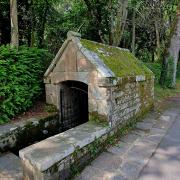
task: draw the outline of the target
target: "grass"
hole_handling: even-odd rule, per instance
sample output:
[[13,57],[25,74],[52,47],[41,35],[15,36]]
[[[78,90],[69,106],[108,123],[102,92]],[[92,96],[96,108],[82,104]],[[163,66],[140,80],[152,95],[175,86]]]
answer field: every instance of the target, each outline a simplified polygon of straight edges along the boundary
[[175,96],[180,93],[180,79],[177,79],[177,85],[175,89],[171,88],[166,88],[162,87],[158,84],[155,84],[154,90],[155,96],[155,100],[160,100],[164,99],[168,97]]

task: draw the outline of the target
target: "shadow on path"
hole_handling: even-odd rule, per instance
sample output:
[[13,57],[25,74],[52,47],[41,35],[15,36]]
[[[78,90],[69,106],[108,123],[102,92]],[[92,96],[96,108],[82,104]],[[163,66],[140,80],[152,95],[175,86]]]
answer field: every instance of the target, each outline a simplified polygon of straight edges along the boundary
[[159,145],[156,151],[152,157],[149,161],[147,165],[143,170],[140,175],[138,179],[141,180],[179,180],[180,178],[180,97],[172,97],[174,98],[169,98],[168,101],[171,105],[172,109],[171,108],[171,113],[177,114],[175,121],[167,132],[166,136],[163,139]]

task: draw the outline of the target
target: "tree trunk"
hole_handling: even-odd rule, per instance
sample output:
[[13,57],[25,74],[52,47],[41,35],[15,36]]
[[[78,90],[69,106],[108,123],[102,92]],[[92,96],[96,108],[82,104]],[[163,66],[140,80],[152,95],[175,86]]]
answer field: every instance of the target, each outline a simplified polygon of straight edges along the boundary
[[117,11],[113,21],[114,26],[110,27],[113,28],[111,31],[113,34],[112,33],[113,40],[113,44],[114,46],[118,46],[119,45],[122,38],[123,33],[125,28],[127,16],[127,10],[128,0],[119,0],[118,5]]
[[85,3],[88,9],[90,15],[92,19],[94,19],[95,24],[93,25],[97,28],[99,37],[102,43],[106,43],[106,41],[104,35],[102,31],[102,16],[101,12],[102,14],[101,8],[103,7],[99,6],[95,6],[91,0],[84,0]]
[[34,14],[35,14],[34,9],[34,4],[33,0],[31,0],[31,34],[30,47],[34,47],[35,40],[35,36],[34,32],[35,34],[34,30],[35,32],[34,25],[35,27],[34,22],[35,21]]
[[158,23],[156,20],[154,24],[155,25],[156,39],[156,51],[157,59],[159,59],[161,54],[160,51],[160,39],[159,32]]
[[10,12],[11,28],[11,45],[17,48],[19,47],[19,37],[18,26],[18,22],[17,7],[17,0],[10,0]]
[[160,39],[158,26],[158,22],[156,21],[155,20],[155,25],[156,39],[156,44],[157,48],[160,48]]
[[44,42],[44,37],[45,27],[47,19],[47,14],[49,7],[48,1],[46,0],[44,0],[44,7],[41,15],[40,16],[40,21],[39,30],[37,31],[38,41],[37,45],[39,48],[43,48]]
[[[84,0],[92,19],[94,19],[94,26],[97,28],[100,39],[103,43],[107,43],[110,45],[118,46],[120,44],[126,23],[127,16],[127,12],[128,0],[118,0],[118,1],[115,5],[113,1],[109,1],[107,7],[108,5],[108,14],[110,14],[110,22],[107,23],[108,34],[102,34],[104,33],[104,29],[102,27],[103,22],[102,21],[104,20],[103,17],[102,7],[100,6],[95,6],[94,3],[96,3],[91,1],[91,0]],[[96,4],[98,2],[97,0]]]
[[136,24],[135,20],[136,16],[135,18],[136,14],[135,9],[133,9],[133,13],[132,22],[132,42],[131,46],[132,52],[135,56],[135,36],[136,36],[135,32],[136,28],[136,26],[135,22]]
[[172,87],[175,87],[176,83],[176,77],[177,69],[177,65],[179,57],[180,47],[180,13],[177,18],[177,24],[176,29],[172,38],[171,41],[169,49],[169,54],[172,58],[173,57],[174,62],[173,63],[173,74],[172,83]]
[[172,59],[173,61],[173,71],[171,75],[172,76],[171,80],[172,79],[170,86],[173,87],[177,86],[176,85],[176,81],[177,65],[179,57],[180,47],[180,2],[177,9],[175,25],[175,28],[172,29],[172,38],[171,36],[169,47],[163,61],[161,76],[160,80],[160,84],[163,85],[165,84],[166,80],[167,74],[169,74],[168,69],[169,69],[168,64],[169,64],[169,60]]

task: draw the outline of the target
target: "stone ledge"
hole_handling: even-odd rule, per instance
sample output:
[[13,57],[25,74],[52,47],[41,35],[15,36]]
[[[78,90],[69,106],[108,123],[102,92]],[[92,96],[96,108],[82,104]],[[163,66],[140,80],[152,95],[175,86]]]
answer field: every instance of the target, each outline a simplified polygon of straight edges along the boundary
[[46,171],[54,165],[58,163],[71,154],[72,154],[77,150],[75,149],[80,149],[91,143],[96,139],[106,134],[110,130],[106,127],[104,127],[98,126],[88,122],[82,125],[76,127],[67,131],[51,137],[44,140],[38,143],[32,145],[19,151],[19,155],[22,160],[24,164],[29,164],[26,166],[31,166],[40,172]]
[[[27,132],[29,132],[33,129],[34,136],[39,136],[37,137],[44,135],[44,136],[48,135],[48,133],[52,134],[53,133],[46,131],[53,128],[54,131],[59,132],[59,128],[57,127],[58,121],[57,115],[58,114],[54,113],[53,114],[45,116],[46,117],[41,117],[25,119],[19,122],[11,123],[3,125],[0,126],[0,152],[5,152],[6,150],[10,150],[13,148],[18,148],[17,145],[18,144],[22,144],[26,143],[23,141],[28,141],[26,142],[27,144],[29,139],[26,139],[27,135],[28,136]],[[30,135],[29,133],[29,137],[31,137]]]

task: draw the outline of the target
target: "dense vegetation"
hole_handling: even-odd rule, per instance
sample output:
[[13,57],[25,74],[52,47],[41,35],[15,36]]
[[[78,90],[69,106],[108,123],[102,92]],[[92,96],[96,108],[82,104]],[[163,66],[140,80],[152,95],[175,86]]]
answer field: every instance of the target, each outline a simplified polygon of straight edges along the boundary
[[42,83],[43,79],[43,75],[44,71],[47,66],[47,58],[51,56],[45,50],[34,48],[20,47],[18,51],[14,48],[10,48],[9,46],[0,46],[0,85],[1,83],[0,90],[0,124],[6,121],[10,118],[19,113],[27,110],[27,108],[31,107],[35,99],[37,100],[42,93],[43,89]]
[[176,67],[180,68],[178,57],[173,58],[170,49],[173,49],[173,43],[178,43],[172,40],[177,30],[177,24],[179,23],[180,5],[179,0],[60,0],[12,0],[14,1],[1,0],[0,3],[0,86],[0,109],[1,122],[30,107],[35,99],[42,93],[42,81],[43,73],[47,65],[44,60],[47,51],[54,55],[56,54],[66,37],[67,31],[71,30],[80,32],[83,38],[129,49],[155,73],[156,77],[156,84],[160,83],[162,87],[175,87],[175,78],[180,76],[179,68],[176,73]]

